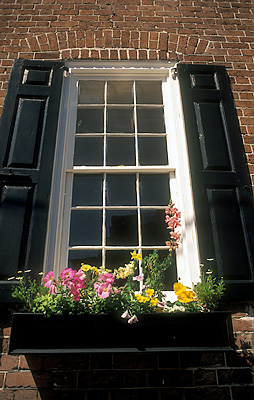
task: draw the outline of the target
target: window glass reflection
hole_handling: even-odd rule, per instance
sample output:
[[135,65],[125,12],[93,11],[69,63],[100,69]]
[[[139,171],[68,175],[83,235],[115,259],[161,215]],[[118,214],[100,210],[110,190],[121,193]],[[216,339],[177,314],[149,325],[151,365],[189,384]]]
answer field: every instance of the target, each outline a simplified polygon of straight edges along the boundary
[[132,107],[124,108],[126,107],[108,107],[107,110],[107,132],[110,133],[133,133],[134,131],[134,112]]
[[106,152],[106,164],[110,166],[123,165],[136,165],[135,158],[135,141],[134,137],[107,137],[106,141],[107,145]]
[[99,81],[87,80],[88,81],[82,80],[84,81],[79,81],[79,86],[78,103],[81,104],[103,104],[104,102],[104,87],[105,83],[103,81]]
[[74,160],[74,166],[99,166],[103,165],[103,145],[104,141],[103,137],[76,137],[75,141]]
[[133,82],[127,81],[109,81],[107,86],[108,92],[107,99],[107,103],[112,104],[132,104],[133,102]]
[[70,236],[70,243],[69,241],[70,246],[78,246],[101,245],[102,237],[101,239],[102,233],[101,235],[102,227],[102,210],[72,210],[71,213]]
[[78,108],[77,112],[76,131],[78,133],[103,133],[104,131],[104,111],[103,107],[81,107],[83,108]]
[[145,206],[154,205],[163,206],[163,205],[167,206],[169,202],[170,197],[169,184],[169,174],[140,174],[140,199],[141,205]]
[[117,174],[113,175],[109,174],[106,180],[106,205],[110,206],[119,205],[123,205],[127,206],[136,205],[136,176],[133,174],[124,175],[122,174]]
[[102,193],[103,179],[103,175],[92,174],[82,175],[74,175],[73,185],[72,206],[85,206],[89,205],[93,206],[98,206],[102,205]]
[[162,99],[161,82],[162,81],[137,81],[136,84],[136,92],[137,103],[140,104],[161,104],[163,103]]
[[68,267],[77,270],[81,267],[81,263],[87,264],[98,267],[102,265],[102,261],[101,250],[93,249],[89,249],[87,250],[69,250],[68,263]]
[[137,225],[137,210],[106,210],[106,245],[125,246],[137,246],[138,242]]
[[138,132],[141,133],[165,133],[164,114],[164,112],[162,108],[143,107],[137,107],[137,118]]
[[160,246],[165,245],[165,243],[168,239],[168,231],[164,222],[165,218],[165,214],[164,210],[141,210],[141,219],[142,241],[142,245],[147,246],[151,245],[155,246],[160,245]]
[[139,165],[168,165],[168,158],[166,142],[166,137],[139,137],[138,140],[139,161]]

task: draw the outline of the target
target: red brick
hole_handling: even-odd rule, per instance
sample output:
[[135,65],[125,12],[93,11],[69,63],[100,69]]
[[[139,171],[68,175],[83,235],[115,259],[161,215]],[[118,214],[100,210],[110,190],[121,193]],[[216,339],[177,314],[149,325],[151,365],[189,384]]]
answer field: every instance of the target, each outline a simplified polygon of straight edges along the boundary
[[29,371],[21,371],[19,372],[11,372],[7,374],[5,385],[8,388],[29,388],[27,387],[35,388],[36,386],[32,373]]
[[0,363],[0,370],[3,371],[7,371],[14,370],[18,368],[19,360],[18,356],[2,355]]

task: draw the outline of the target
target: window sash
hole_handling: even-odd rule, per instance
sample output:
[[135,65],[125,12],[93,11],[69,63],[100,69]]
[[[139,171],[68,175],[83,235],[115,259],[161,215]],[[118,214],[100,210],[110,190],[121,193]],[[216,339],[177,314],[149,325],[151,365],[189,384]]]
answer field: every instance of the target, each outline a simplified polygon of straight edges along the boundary
[[[171,76],[171,68],[167,66],[151,69],[147,67],[127,68],[123,66],[116,70],[109,65],[96,68],[89,65],[85,68],[71,67],[68,80],[66,78],[63,92],[62,111],[59,128],[58,147],[54,173],[59,189],[65,188],[65,173],[67,177],[67,185],[71,185],[72,174],[91,173],[137,173],[160,173],[170,173],[170,186],[171,196],[183,215],[182,221],[183,237],[184,244],[177,252],[178,275],[189,285],[199,280],[199,259],[197,247],[197,242],[188,164],[180,98],[178,84]],[[131,166],[123,167],[108,166],[96,167],[92,166],[88,167],[76,166],[72,168],[72,156],[74,149],[74,145],[77,99],[77,88],[79,79],[105,79],[121,80],[126,79],[156,80],[161,79],[165,111],[165,120],[168,142],[168,152],[171,162],[170,166]],[[63,223],[63,213],[67,219],[63,204],[69,201],[66,189],[62,189],[59,196],[55,190],[51,200],[51,221],[56,221],[55,227],[48,232],[48,250],[45,259],[45,270],[49,269],[48,265],[55,265],[56,273],[63,267],[65,258],[60,252],[65,247],[63,254],[67,251],[64,243],[68,243],[68,232],[61,227],[66,226],[66,220]],[[54,243],[54,247],[50,247],[49,243]],[[64,165],[64,168],[59,168],[59,164]]]

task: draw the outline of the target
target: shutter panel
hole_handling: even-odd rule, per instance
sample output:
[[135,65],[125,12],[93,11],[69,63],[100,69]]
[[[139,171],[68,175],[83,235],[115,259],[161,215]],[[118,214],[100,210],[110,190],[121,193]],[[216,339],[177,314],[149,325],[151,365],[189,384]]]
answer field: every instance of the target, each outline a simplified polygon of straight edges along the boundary
[[32,270],[33,274],[37,274],[43,267],[44,252],[53,165],[60,99],[64,64],[59,62],[20,60],[15,60],[12,69],[0,124],[0,239],[0,302],[8,298],[13,281],[5,281],[8,277],[17,275],[17,271],[26,268]]
[[189,65],[179,64],[178,73],[181,92],[189,156],[189,160],[193,191],[193,195],[200,250],[201,262],[207,264],[207,258],[214,258],[212,265],[218,277],[223,276],[227,284],[227,297],[231,300],[254,300],[254,289],[253,278],[254,268],[253,263],[254,257],[254,206],[250,180],[239,126],[228,76],[224,67],[211,65]]

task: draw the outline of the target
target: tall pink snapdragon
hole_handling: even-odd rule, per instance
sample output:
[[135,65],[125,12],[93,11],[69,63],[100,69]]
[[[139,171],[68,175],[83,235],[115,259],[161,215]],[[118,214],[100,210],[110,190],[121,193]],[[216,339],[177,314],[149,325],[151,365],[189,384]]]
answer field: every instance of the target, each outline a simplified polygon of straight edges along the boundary
[[181,225],[181,212],[175,207],[174,203],[170,203],[165,211],[165,221],[170,232],[169,233],[170,238],[166,243],[166,244],[169,248],[169,252],[171,252],[179,247],[181,239],[181,233],[177,230]]

